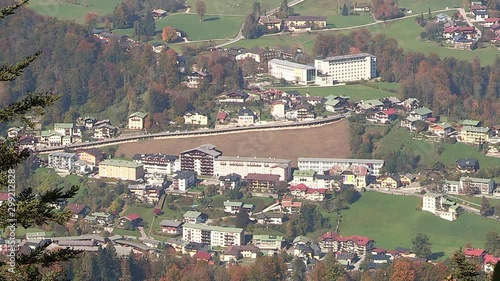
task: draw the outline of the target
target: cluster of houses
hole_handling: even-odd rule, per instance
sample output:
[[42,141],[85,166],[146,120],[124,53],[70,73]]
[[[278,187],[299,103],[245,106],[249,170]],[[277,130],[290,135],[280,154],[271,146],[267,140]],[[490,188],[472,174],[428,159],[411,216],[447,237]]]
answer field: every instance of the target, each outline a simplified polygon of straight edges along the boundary
[[268,31],[271,32],[289,31],[292,32],[305,32],[313,30],[318,30],[327,28],[327,18],[323,16],[290,16],[285,19],[281,19],[273,15],[265,15],[260,17],[258,22],[260,26],[265,26]]

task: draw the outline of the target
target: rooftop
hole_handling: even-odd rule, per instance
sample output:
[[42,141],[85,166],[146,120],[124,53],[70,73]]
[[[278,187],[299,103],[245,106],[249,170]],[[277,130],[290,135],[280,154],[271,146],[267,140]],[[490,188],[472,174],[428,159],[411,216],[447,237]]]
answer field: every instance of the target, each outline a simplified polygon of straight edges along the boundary
[[183,154],[188,153],[196,150],[200,151],[213,157],[217,157],[221,155],[222,153],[214,149],[217,147],[211,144],[204,144],[192,149],[186,150],[180,153]]
[[149,114],[141,112],[136,112],[131,114],[130,114],[128,118],[138,117],[140,118],[144,118]]
[[372,159],[349,159],[329,158],[313,158],[299,157],[297,162],[309,162],[307,161],[314,162],[325,162],[346,163],[367,164],[384,164],[384,160]]
[[179,221],[171,220],[163,220],[160,222],[160,226],[165,227],[174,227],[176,228],[180,226],[183,222]]
[[271,64],[277,64],[285,66],[292,68],[295,68],[307,70],[314,70],[315,68],[311,66],[297,63],[292,62],[284,60],[277,59],[273,59],[268,62]]
[[317,173],[313,170],[296,170],[293,172],[293,176],[296,177],[312,177]]
[[185,218],[197,218],[203,214],[201,212],[193,211],[188,211],[182,216]]
[[74,126],[74,124],[72,123],[55,123],[54,126],[55,130],[57,128],[72,129]]
[[484,133],[484,134],[489,132],[490,130],[490,128],[486,127],[477,127],[467,126],[463,126],[462,129],[462,131],[473,132],[480,133]]
[[475,127],[479,126],[481,122],[477,120],[471,120],[467,119],[462,121],[462,125],[467,126],[471,126]]
[[466,177],[462,177],[461,176],[460,181],[469,181],[473,182],[484,183],[488,184],[493,181],[493,179],[479,178]]
[[272,158],[271,157],[267,158],[261,157],[262,158],[254,157],[250,157],[230,156],[220,156],[214,161],[228,161],[255,162],[273,163],[280,164],[290,164],[291,160],[286,159],[282,159]]
[[143,166],[144,165],[140,164],[131,161],[121,160],[111,159],[107,159],[99,163],[100,166],[105,166],[103,165],[119,167],[136,168]]
[[282,241],[285,239],[281,236],[269,235],[253,235],[253,236],[252,240],[267,241]]
[[372,55],[367,53],[361,53],[357,54],[352,54],[339,56],[335,56],[327,57],[323,59],[317,59],[315,60],[324,61],[336,61],[352,59],[359,59],[369,57],[373,56]]
[[202,224],[195,224],[187,223],[183,225],[183,228],[197,229],[209,231],[228,232],[233,232],[240,233],[244,232],[242,228],[229,227],[213,226]]
[[429,109],[425,107],[420,107],[422,108],[415,109],[414,112],[416,114],[421,115],[419,116],[425,115],[432,114],[432,110]]

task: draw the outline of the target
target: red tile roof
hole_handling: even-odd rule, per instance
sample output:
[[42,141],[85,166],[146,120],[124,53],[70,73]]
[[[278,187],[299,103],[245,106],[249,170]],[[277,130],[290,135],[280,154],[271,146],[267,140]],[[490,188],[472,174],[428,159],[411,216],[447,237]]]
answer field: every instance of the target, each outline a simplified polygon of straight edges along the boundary
[[217,115],[217,120],[225,120],[227,117],[227,113],[223,111],[219,111]]
[[334,232],[327,232],[322,236],[322,240],[325,239],[332,239],[336,241],[343,242],[351,241],[356,244],[366,246],[369,242],[374,240],[367,237],[359,236],[344,236],[344,237]]
[[282,199],[281,205],[284,207],[294,207],[301,208],[303,203],[301,202],[297,202],[293,201],[293,198]]
[[309,188],[311,189],[307,189],[306,192],[307,193],[309,194],[317,192],[321,194],[325,194],[327,189],[315,189]]
[[500,21],[500,18],[488,18],[484,20],[485,22],[490,23],[495,23]]
[[68,204],[67,207],[73,214],[78,214],[82,213],[82,211],[88,206],[81,204]]
[[0,193],[0,201],[7,201],[8,199],[8,193]]
[[383,248],[376,248],[371,251],[374,252],[378,254],[386,253],[388,251]]
[[290,187],[290,191],[293,191],[298,189],[302,191],[307,191],[308,189],[308,188],[305,184],[301,183],[300,184],[293,186]]
[[211,260],[212,256],[211,254],[205,251],[199,251],[194,255],[194,259],[195,258],[199,260],[202,259],[200,260],[204,260],[208,261]]
[[138,215],[136,214],[130,214],[126,216],[125,217],[125,218],[131,221],[134,221],[140,219],[142,218]]
[[500,261],[500,258],[490,254],[486,254],[484,257],[484,264],[495,264]]
[[483,256],[485,252],[483,249],[466,248],[464,251],[464,253],[466,256],[479,257]]
[[487,7],[483,5],[474,5],[470,7],[470,9],[471,11],[476,10],[487,10]]
[[384,113],[388,115],[392,115],[397,113],[398,112],[394,109],[392,108],[388,108],[390,109],[383,110]]

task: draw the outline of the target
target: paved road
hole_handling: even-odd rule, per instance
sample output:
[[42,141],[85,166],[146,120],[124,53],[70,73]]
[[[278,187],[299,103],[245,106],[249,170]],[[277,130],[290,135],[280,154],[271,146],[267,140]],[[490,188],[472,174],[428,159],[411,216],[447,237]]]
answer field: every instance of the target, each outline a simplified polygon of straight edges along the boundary
[[[230,40],[224,43],[218,45],[214,47],[217,48],[221,48],[228,45],[235,43],[243,39],[244,39],[244,37],[242,33],[243,32],[244,24],[243,22],[242,26],[241,26],[237,36]],[[306,0],[293,0],[288,3],[288,6],[291,7],[304,1]],[[279,10],[279,7],[277,7],[272,9],[267,12],[268,15],[271,15],[275,13]]]
[[[392,22],[415,17],[419,16],[421,14],[414,14],[408,15],[403,17],[389,20],[376,20],[375,22],[371,23],[354,26],[341,28],[334,28],[318,30],[314,30],[310,31],[311,33],[324,32],[333,31],[350,30],[367,27],[384,23]],[[243,24],[240,29],[240,33],[234,38],[227,42],[214,46],[217,48],[226,46],[237,42],[245,38],[242,36]],[[434,13],[445,12],[455,10],[460,10],[456,8],[449,8],[448,9],[444,9],[432,11],[430,12]],[[284,34],[288,34],[290,33],[281,32],[280,33],[268,34],[262,36],[264,37],[275,36],[279,36]],[[299,0],[293,4],[289,4],[289,6],[295,5],[306,0]],[[278,9],[280,8],[275,8]]]
[[[464,9],[463,8],[459,8],[458,10],[462,17],[467,23],[470,27],[474,27],[474,26],[471,20],[467,15]],[[482,36],[481,31],[478,29],[476,29],[476,32],[478,33],[479,39]]]

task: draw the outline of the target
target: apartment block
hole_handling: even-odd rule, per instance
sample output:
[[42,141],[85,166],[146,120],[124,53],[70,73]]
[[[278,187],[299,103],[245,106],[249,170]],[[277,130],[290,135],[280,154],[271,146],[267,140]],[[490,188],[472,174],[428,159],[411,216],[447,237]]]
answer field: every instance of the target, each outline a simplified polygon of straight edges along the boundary
[[138,180],[144,176],[144,169],[143,165],[134,162],[122,160],[108,159],[100,162],[99,167],[99,176],[102,177],[115,178],[123,180]]
[[78,157],[77,154],[73,153],[59,152],[55,152],[48,155],[48,167],[58,170],[66,171],[69,172],[73,170],[76,161],[78,161]]
[[305,65],[284,60],[277,59],[273,59],[268,62],[268,70],[270,75],[276,78],[303,85],[312,84],[315,82],[316,76],[316,70],[313,66]]
[[242,228],[234,228],[226,227],[212,226],[201,224],[195,224],[187,223],[183,225],[183,240],[193,242],[200,243],[204,243],[209,245],[213,247],[228,247],[234,245],[240,246],[244,244],[244,234]]
[[180,163],[177,156],[173,155],[168,155],[161,153],[155,153],[151,154],[137,154],[133,156],[133,159],[136,163],[144,165],[145,173],[152,174],[158,174],[169,175],[174,173],[175,171],[180,170]]
[[453,221],[457,219],[459,206],[454,202],[449,200],[444,196],[440,194],[426,193],[423,197],[422,211],[428,211],[441,218],[449,221]]
[[202,175],[213,176],[214,172],[214,160],[223,153],[217,150],[216,150],[214,145],[209,144],[205,144],[196,148],[188,150],[181,152],[180,157],[180,168],[183,170],[195,171],[198,175]]
[[375,248],[375,244],[373,240],[367,237],[359,236],[342,236],[334,232],[326,232],[321,238],[319,244],[320,248],[323,253],[334,252],[355,253],[358,255],[365,255]]
[[224,176],[235,173],[245,178],[249,174],[253,173],[258,174],[268,174],[279,175],[281,180],[288,181],[291,177],[291,160],[284,159],[268,158],[246,157],[219,156],[218,158],[214,160],[214,175],[217,177]]
[[489,142],[490,132],[490,128],[486,127],[463,126],[460,132],[460,140],[465,143],[476,144],[480,144]]
[[323,59],[315,59],[315,66],[317,71],[316,84],[323,85],[331,85],[340,82],[346,82],[372,79],[376,77],[376,57],[370,54],[364,53],[356,54],[339,56],[327,57]]
[[266,235],[253,235],[252,241],[251,243],[257,247],[262,250],[279,250],[281,249],[283,245],[284,239],[282,236]]
[[381,176],[381,170],[384,164],[384,160],[370,159],[347,159],[325,158],[307,158],[299,157],[298,160],[298,166],[299,170],[312,170],[318,173],[323,173],[333,168],[339,170],[337,169],[345,170],[352,169],[361,166],[367,168],[367,175],[376,176]]

